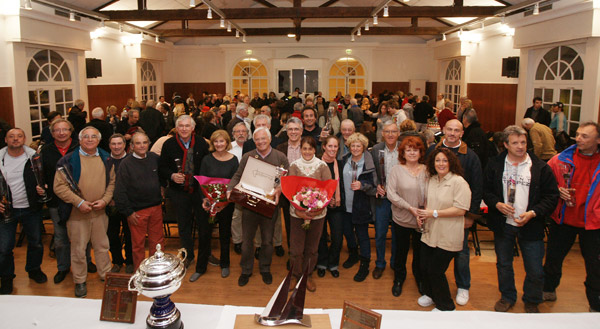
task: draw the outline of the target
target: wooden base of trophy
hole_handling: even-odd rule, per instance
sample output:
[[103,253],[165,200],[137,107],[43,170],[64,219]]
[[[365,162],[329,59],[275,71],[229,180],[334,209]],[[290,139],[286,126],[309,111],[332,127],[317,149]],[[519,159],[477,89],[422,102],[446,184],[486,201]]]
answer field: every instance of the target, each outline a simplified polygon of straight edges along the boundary
[[[238,314],[235,319],[234,329],[264,329],[266,327],[256,322],[255,315],[245,314]],[[330,319],[328,314],[314,314],[306,315],[305,313],[304,317],[309,317],[311,325],[310,328],[313,329],[332,329]],[[284,327],[287,328],[306,328],[308,327],[298,324],[285,324]]]

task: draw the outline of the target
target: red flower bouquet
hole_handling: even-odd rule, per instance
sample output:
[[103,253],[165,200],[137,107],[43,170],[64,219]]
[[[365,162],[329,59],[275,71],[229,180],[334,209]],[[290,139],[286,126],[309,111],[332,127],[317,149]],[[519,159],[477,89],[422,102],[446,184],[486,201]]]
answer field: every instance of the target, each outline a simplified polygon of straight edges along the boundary
[[210,204],[209,215],[210,213],[209,222],[211,224],[215,222],[215,217],[218,212],[216,208],[223,208],[230,202],[227,198],[227,185],[230,181],[230,179],[220,178],[216,178],[204,176],[194,176],[200,185],[201,190],[204,195],[208,200]]
[[[306,212],[311,216],[317,216],[325,209],[331,200],[335,192],[338,183],[337,180],[329,180],[323,181],[308,177],[294,176],[283,176],[281,180],[282,191],[293,207],[300,211]],[[310,228],[310,219],[304,219],[302,226],[305,230]]]

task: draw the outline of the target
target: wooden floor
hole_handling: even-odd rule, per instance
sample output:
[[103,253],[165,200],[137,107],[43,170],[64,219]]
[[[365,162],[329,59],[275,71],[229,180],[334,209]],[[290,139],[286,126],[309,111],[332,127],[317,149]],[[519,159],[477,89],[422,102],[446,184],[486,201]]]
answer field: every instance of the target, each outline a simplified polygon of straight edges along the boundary
[[[334,278],[328,272],[324,278],[315,277],[317,291],[313,293],[307,292],[306,308],[341,308],[345,299],[373,309],[428,310],[417,305],[418,293],[410,269],[411,256],[409,254],[409,272],[400,297],[394,297],[391,293],[393,271],[388,267],[379,280],[373,279],[371,275],[362,283],[353,282],[353,277],[358,269],[358,264],[349,269],[340,268],[340,278]],[[241,271],[239,264],[240,256],[234,253],[232,247],[231,256],[231,275],[224,279],[220,277],[220,267],[209,266],[207,273],[194,283],[187,281],[195,265],[191,266],[181,287],[172,297],[175,302],[223,305],[264,306],[268,301],[287,272],[285,268],[287,256],[281,257],[273,256],[272,270],[274,281],[272,285],[266,285],[262,282],[256,261],[253,275],[246,287],[238,287],[237,281]],[[483,310],[490,311],[499,297],[495,264],[496,259],[491,240],[492,236],[489,231],[479,232],[482,243],[482,256],[475,256],[472,248],[470,264],[472,278],[469,303],[464,306],[457,306],[457,310]],[[588,312],[588,306],[583,283],[585,276],[584,263],[577,243],[564,261],[562,284],[557,290],[558,300],[554,302],[547,302],[540,305],[540,312]],[[43,238],[45,248],[42,269],[48,276],[48,283],[38,284],[28,278],[25,271],[26,241],[22,247],[15,248],[16,277],[14,281],[15,290],[13,294],[74,297],[74,287],[71,274],[60,284],[55,285],[52,280],[56,270],[56,260],[49,257],[48,246],[51,239],[52,225],[46,224],[47,234]],[[516,257],[514,263],[519,301],[510,312],[524,312],[521,296],[524,271],[521,257]],[[88,298],[101,299],[103,286],[97,274],[89,274],[88,279]],[[180,242],[177,237],[166,239],[166,251],[175,254]],[[452,265],[447,272],[452,294],[456,293]],[[218,258],[218,240],[213,239],[213,249]],[[347,258],[347,251],[344,246],[341,257],[342,262]],[[387,258],[389,263],[390,249],[390,241],[388,237],[387,246]],[[375,257],[374,240],[371,240],[373,260]],[[173,234],[177,234],[176,229],[171,229]],[[371,272],[375,265],[371,261]],[[372,228],[370,236],[375,236]],[[147,297],[139,296],[144,301]]]

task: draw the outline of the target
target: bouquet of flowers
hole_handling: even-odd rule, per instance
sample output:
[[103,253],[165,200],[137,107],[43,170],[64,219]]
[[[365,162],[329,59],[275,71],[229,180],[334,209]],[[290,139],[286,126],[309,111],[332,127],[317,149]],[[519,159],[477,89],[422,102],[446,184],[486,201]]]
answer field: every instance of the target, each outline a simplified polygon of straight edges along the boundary
[[[299,211],[306,212],[312,217],[319,215],[327,206],[331,200],[335,192],[338,183],[337,180],[331,180],[321,181],[313,178],[297,176],[283,176],[281,180],[282,191],[293,207]],[[303,228],[307,230],[310,228],[310,223],[311,219],[304,219]]]
[[227,185],[230,181],[230,179],[220,178],[216,178],[204,176],[194,176],[198,182],[200,186],[202,192],[207,199],[210,205],[209,212],[210,216],[209,219],[209,223],[215,223],[215,218],[218,211],[224,207],[230,202],[227,198]]

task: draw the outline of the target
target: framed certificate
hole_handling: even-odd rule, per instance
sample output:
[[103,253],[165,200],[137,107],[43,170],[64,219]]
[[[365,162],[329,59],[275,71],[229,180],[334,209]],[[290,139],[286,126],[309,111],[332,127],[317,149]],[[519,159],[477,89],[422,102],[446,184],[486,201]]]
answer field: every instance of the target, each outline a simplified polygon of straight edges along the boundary
[[341,321],[340,329],[380,329],[381,323],[382,315],[369,309],[360,306],[351,302],[344,301],[343,311]]
[[105,279],[105,284],[101,309],[100,320],[107,321],[133,323],[135,322],[135,315],[137,299],[137,292],[133,291],[129,291],[128,286],[131,275],[114,273],[107,273]]

